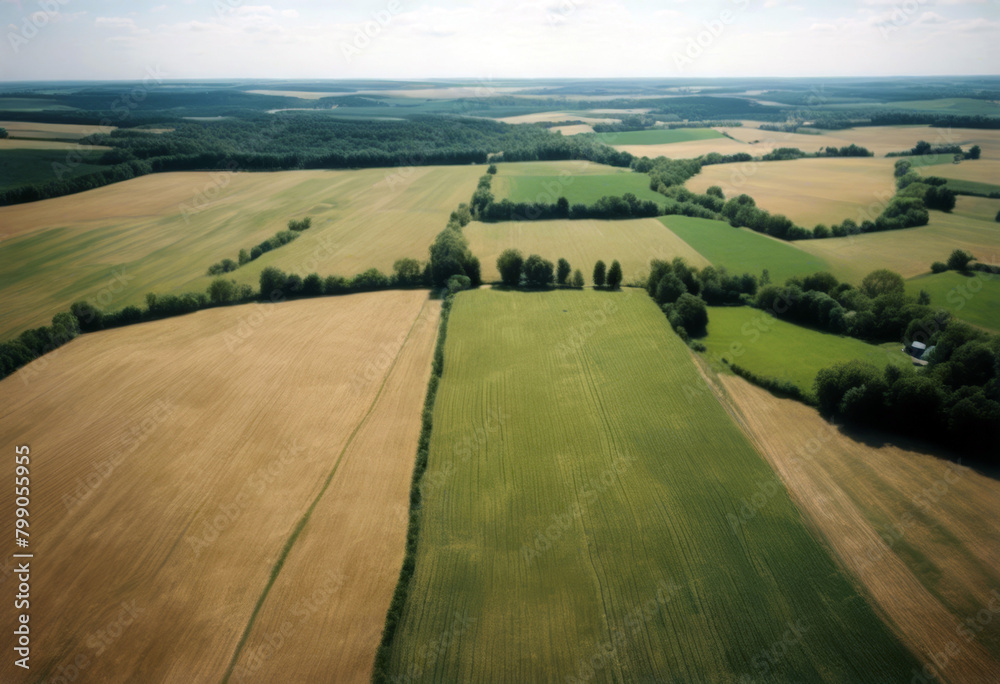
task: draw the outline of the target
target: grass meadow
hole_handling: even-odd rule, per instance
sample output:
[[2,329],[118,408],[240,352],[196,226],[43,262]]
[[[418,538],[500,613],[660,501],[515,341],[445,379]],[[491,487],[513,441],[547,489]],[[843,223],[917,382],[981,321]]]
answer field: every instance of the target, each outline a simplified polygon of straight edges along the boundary
[[390,676],[400,681],[653,681],[668,673],[672,681],[904,681],[918,665],[810,531],[776,476],[708,389],[692,358],[654,303],[641,292],[564,291],[529,293],[480,290],[459,295],[451,315],[422,500],[416,567],[393,645]]
[[724,138],[723,134],[713,128],[684,128],[680,129],[654,129],[638,131],[611,133],[597,133],[597,139],[609,145],[658,145]]
[[781,284],[789,277],[807,275],[830,268],[826,260],[807,253],[798,248],[799,243],[784,242],[743,228],[737,229],[725,222],[680,216],[668,216],[657,219],[716,267],[726,267],[730,272],[740,274],[748,272],[760,277],[763,270],[767,268],[772,283]]
[[706,353],[715,368],[723,368],[722,358],[760,375],[791,382],[810,395],[814,393],[813,383],[819,371],[836,363],[857,359],[867,361],[879,367],[894,365],[902,368],[913,365],[910,359],[900,351],[902,345],[898,343],[872,345],[856,339],[813,330],[777,319],[763,311],[747,307],[709,307],[708,336],[700,340],[708,348]]
[[540,202],[552,204],[561,197],[566,197],[571,205],[579,203],[590,205],[606,196],[622,196],[628,193],[633,194],[641,200],[649,200],[662,205],[666,203],[666,197],[649,187],[650,180],[648,175],[636,173],[616,173],[607,175],[551,176],[537,175],[505,176],[501,166],[501,172],[493,181],[493,191],[497,200],[508,199],[514,202]]
[[922,290],[928,293],[934,306],[946,309],[955,316],[969,323],[1000,334],[1000,275],[975,272],[964,274],[952,271],[939,274],[929,274],[907,281],[907,293],[915,295]]

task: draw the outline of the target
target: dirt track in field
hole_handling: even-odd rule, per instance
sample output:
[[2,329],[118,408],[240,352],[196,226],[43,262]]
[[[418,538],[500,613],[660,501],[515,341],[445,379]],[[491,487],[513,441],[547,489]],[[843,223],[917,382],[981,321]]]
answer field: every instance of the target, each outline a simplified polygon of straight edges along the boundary
[[793,401],[780,399],[734,376],[719,377],[734,416],[780,476],[795,501],[844,566],[856,577],[887,621],[921,659],[930,664],[937,660],[940,680],[956,682],[993,682],[1000,667],[1000,616],[994,613],[986,625],[973,622],[966,632],[960,628],[964,621],[978,619],[1000,604],[1000,540],[1000,482],[943,459],[890,446],[877,448],[852,440],[822,419],[813,409]]

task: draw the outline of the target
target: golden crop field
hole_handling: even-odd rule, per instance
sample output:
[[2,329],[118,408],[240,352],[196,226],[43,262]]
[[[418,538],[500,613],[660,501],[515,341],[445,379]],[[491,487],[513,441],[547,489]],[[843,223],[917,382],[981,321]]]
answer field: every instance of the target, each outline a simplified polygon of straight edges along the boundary
[[744,126],[740,127],[718,127],[717,129],[742,142],[772,147],[796,147],[806,152],[813,152],[828,146],[841,147],[854,144],[865,147],[880,157],[890,152],[904,151],[913,148],[919,140],[924,140],[934,145],[959,145],[966,147],[977,144],[982,146],[984,157],[993,158],[1000,157],[1000,131],[984,129],[958,129],[932,128],[928,126],[886,126],[864,127],[824,132],[820,134],[790,133],[769,131]]
[[560,258],[566,258],[573,268],[582,270],[586,282],[590,283],[596,260],[604,260],[607,265],[616,259],[621,263],[626,283],[649,273],[649,261],[654,258],[671,260],[678,256],[684,257],[690,264],[699,268],[709,265],[707,260],[658,220],[648,219],[606,221],[588,220],[560,220],[531,222],[471,223],[464,230],[472,251],[481,260],[483,281],[498,281],[500,277],[496,267],[496,260],[506,248],[520,249],[525,257],[535,253],[555,263]]
[[1000,226],[993,221],[970,216],[964,207],[980,205],[979,198],[959,196],[955,210],[951,213],[931,211],[929,225],[909,229],[861,234],[847,237],[796,241],[795,245],[802,250],[825,260],[838,277],[857,283],[867,274],[878,268],[888,268],[908,278],[930,272],[931,263],[945,260],[954,249],[966,249],[986,263],[1000,263]]
[[42,138],[62,140],[79,139],[99,132],[106,133],[114,130],[118,127],[112,126],[101,127],[92,125],[62,124],[52,124],[32,122],[0,121],[0,128],[5,128],[12,138]]
[[938,176],[944,178],[978,182],[1000,185],[1000,153],[993,158],[965,161],[959,164],[950,163],[937,164],[921,167],[917,170],[924,176]]
[[24,149],[33,150],[66,150],[69,152],[75,151],[81,153],[110,150],[110,147],[93,145],[83,145],[73,142],[52,139],[40,140],[16,138],[0,139],[0,153],[4,150]]
[[229,275],[238,282],[256,285],[261,270],[272,265],[304,276],[310,272],[351,276],[374,266],[389,274],[396,259],[407,257],[427,260],[428,247],[459,203],[469,201],[483,167],[454,166],[335,171],[295,171],[264,173],[224,173],[202,172],[156,174],[66,197],[0,208],[0,225],[6,235],[0,242],[0,260],[14,266],[0,276],[0,295],[6,303],[0,315],[0,340],[31,326],[43,324],[78,299],[90,298],[112,309],[142,304],[146,293],[204,292],[211,280],[205,273],[210,265],[225,258],[236,259],[240,248],[250,248],[285,228],[289,219],[313,216],[313,227],[296,241],[268,253]]
[[[397,291],[282,303],[221,308],[172,319],[83,336],[0,383],[0,436],[7,444],[29,444],[31,451],[31,549],[40,560],[33,566],[31,608],[32,680],[47,679],[74,665],[86,682],[220,682],[243,643],[239,675],[247,682],[288,678],[259,678],[277,665],[301,673],[323,665],[354,681],[366,679],[401,562],[411,475],[439,308],[423,291]],[[0,681],[22,681],[10,657],[0,664]],[[13,520],[12,487],[0,497],[0,512]],[[6,459],[2,472],[13,480],[14,459]]]
[[560,111],[555,111],[520,115],[500,118],[496,119],[502,123],[517,124],[525,124],[547,122],[576,121],[581,121],[585,124],[606,123],[620,122],[620,118],[581,116],[583,115]]
[[859,223],[859,213],[874,203],[884,202],[894,194],[893,160],[877,158],[811,158],[799,160],[712,165],[705,168],[685,184],[694,192],[703,192],[712,185],[720,186],[728,198],[744,193],[754,198],[758,206],[775,214],[783,214],[798,224],[810,228],[820,223],[829,225],[849,218]]
[[712,139],[660,144],[648,144],[612,145],[616,150],[624,151],[639,157],[656,158],[662,156],[673,159],[693,159],[714,152],[725,154],[747,153],[755,156],[765,154],[773,150],[775,146],[763,145],[751,145],[738,141],[725,138]]
[[579,124],[575,125],[560,126],[549,129],[554,132],[558,132],[568,136],[573,135],[577,135],[583,133],[593,133],[594,129],[591,125],[583,124]]
[[892,446],[873,447],[844,435],[812,409],[794,401],[779,399],[735,376],[719,376],[725,393],[737,412],[745,431],[782,479],[791,496],[848,571],[861,583],[887,620],[915,653],[928,665],[951,644],[940,679],[951,682],[990,682],[1000,670],[1000,622],[994,620],[973,630],[965,624],[992,602],[1000,580],[1000,548],[996,521],[1000,515],[1000,482],[938,456],[905,450]]

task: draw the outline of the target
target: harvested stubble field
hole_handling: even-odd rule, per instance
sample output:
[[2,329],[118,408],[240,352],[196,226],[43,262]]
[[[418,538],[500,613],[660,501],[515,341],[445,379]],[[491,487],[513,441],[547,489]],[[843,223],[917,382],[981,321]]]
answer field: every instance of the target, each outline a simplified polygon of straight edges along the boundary
[[616,259],[621,263],[626,282],[645,277],[649,271],[649,263],[652,258],[672,260],[676,256],[684,257],[691,265],[701,268],[708,265],[708,261],[656,219],[646,219],[603,221],[589,220],[567,220],[485,223],[473,222],[464,229],[472,251],[481,260],[483,280],[487,282],[501,280],[495,261],[506,248],[519,249],[524,255],[537,254],[555,263],[560,258],[568,259],[573,269],[582,270],[586,282],[590,283],[596,260],[604,260],[607,265]]
[[[653,302],[643,294],[565,291],[525,293],[480,290],[459,295],[452,312],[421,509],[421,527],[415,571],[392,650],[389,676],[404,681],[860,681],[908,681],[916,663],[807,529],[784,489],[705,385],[688,352]],[[753,497],[765,496],[766,504],[753,509]]]
[[710,186],[720,186],[728,198],[744,193],[753,197],[758,206],[774,214],[783,214],[798,224],[810,228],[820,223],[829,225],[849,218],[860,223],[858,213],[874,203],[884,202],[894,194],[893,160],[878,158],[809,158],[799,160],[712,165],[704,168],[685,185],[693,191],[702,193]]
[[824,538],[844,568],[860,581],[886,621],[944,682],[993,682],[1000,671],[1000,620],[984,618],[982,610],[996,604],[1000,575],[1000,482],[942,458],[885,444],[874,447],[845,435],[806,406],[790,400],[782,400],[734,376],[720,376],[724,400],[730,403],[744,430],[770,462],[811,525]]
[[857,359],[868,361],[881,368],[891,364],[903,368],[913,365],[910,358],[901,352],[901,343],[891,343],[879,346],[866,343],[856,339],[817,331],[777,319],[762,310],[746,307],[709,307],[708,336],[701,340],[708,349],[707,354],[714,367],[723,368],[722,358],[760,375],[791,382],[807,393],[814,393],[813,383],[818,372],[836,363]]
[[61,124],[52,124],[32,122],[8,121],[0,121],[0,128],[5,128],[12,138],[50,139],[55,140],[77,140],[96,133],[107,133],[116,129],[118,127],[111,126],[103,127],[91,125]]
[[[318,667],[341,680],[366,681],[403,554],[410,480],[439,307],[423,291],[397,291],[260,306],[254,305],[208,310],[184,317],[83,336],[0,383],[0,436],[7,444],[30,444],[32,465],[31,537],[38,562],[33,568],[31,600],[32,670],[28,681],[8,658],[0,666],[2,682],[45,681],[84,658],[85,681],[220,682],[294,532],[301,529],[251,630],[233,681],[315,680]],[[0,513],[13,520],[13,488],[0,497]],[[3,475],[13,480],[13,459],[7,460]]]
[[726,155],[741,153],[748,153],[756,156],[768,153],[773,150],[773,146],[765,145],[751,145],[727,138],[715,138],[709,139],[660,144],[616,144],[612,145],[616,150],[624,151],[639,157],[656,158],[662,156],[672,159],[693,159],[714,152]]
[[143,304],[146,293],[204,292],[211,280],[206,274],[208,266],[225,258],[236,259],[240,248],[250,248],[285,228],[289,219],[313,216],[313,227],[294,242],[266,254],[227,276],[255,286],[264,267],[275,266],[304,276],[310,272],[351,276],[374,266],[390,274],[394,261],[402,257],[428,259],[428,246],[447,221],[449,213],[471,196],[483,167],[457,166],[347,171],[296,171],[265,173],[180,173],[156,174],[62,198],[0,208],[0,222],[7,236],[0,244],[0,261],[13,266],[0,273],[0,295],[6,303],[0,315],[0,340],[31,326],[44,324],[77,299],[92,298],[111,309]]
[[653,129],[638,131],[601,133],[597,136],[600,141],[610,145],[659,145],[718,139],[725,138],[721,133],[711,128],[684,128],[680,129]]
[[908,150],[914,147],[918,141],[924,140],[936,145],[959,145],[966,147],[977,144],[983,148],[984,157],[995,158],[1000,157],[1000,131],[984,129],[958,129],[932,128],[928,126],[900,126],[866,127],[823,132],[816,134],[791,133],[768,131],[745,126],[741,127],[722,127],[718,129],[743,142],[773,149],[779,147],[796,147],[806,152],[814,152],[829,146],[841,147],[853,144],[865,147],[881,158],[888,153]]
[[933,262],[946,261],[949,254],[956,249],[967,250],[986,263],[1000,264],[1000,225],[994,222],[961,215],[961,207],[968,198],[959,197],[957,208],[952,214],[931,210],[929,225],[908,229],[861,234],[840,238],[798,241],[794,243],[797,248],[828,262],[833,273],[840,278],[856,284],[867,274],[876,269],[888,268],[909,278],[928,273]]

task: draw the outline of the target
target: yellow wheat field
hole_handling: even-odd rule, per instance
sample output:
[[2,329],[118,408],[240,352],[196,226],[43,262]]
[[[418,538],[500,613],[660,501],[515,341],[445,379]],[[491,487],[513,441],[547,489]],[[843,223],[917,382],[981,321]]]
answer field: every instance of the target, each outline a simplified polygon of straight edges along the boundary
[[[410,479],[439,306],[420,291],[396,291],[268,305],[230,307],[81,337],[0,383],[0,436],[5,444],[31,446],[31,549],[36,555],[31,602],[32,668],[28,678],[7,657],[0,666],[0,681],[37,681],[76,666],[83,682],[220,682],[261,599],[264,603],[242,654],[261,656],[260,645],[289,622],[296,633],[257,668],[240,670],[244,681],[306,680],[311,667],[337,665],[341,680],[365,681],[402,560]],[[299,544],[293,544],[270,597],[264,593],[286,545],[300,526]],[[0,498],[0,514],[13,521],[12,486]],[[3,465],[4,478],[13,482],[14,458]],[[302,677],[288,675],[291,663],[300,663]],[[280,662],[283,675],[261,677]]]

